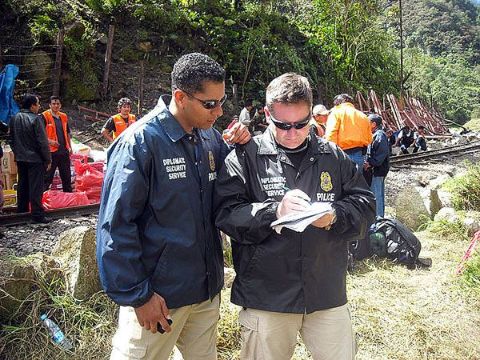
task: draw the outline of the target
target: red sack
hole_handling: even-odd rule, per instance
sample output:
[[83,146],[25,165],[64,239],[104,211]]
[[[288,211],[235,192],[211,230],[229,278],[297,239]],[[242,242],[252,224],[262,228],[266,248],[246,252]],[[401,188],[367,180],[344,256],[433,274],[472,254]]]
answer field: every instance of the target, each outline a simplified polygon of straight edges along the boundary
[[67,193],[62,191],[52,190],[48,190],[43,193],[42,202],[45,209],[53,209],[69,207],[76,206],[89,205],[90,202],[85,192],[79,192]]
[[91,203],[99,203],[104,175],[102,171],[97,170],[96,168],[88,163],[82,163],[81,161],[75,160],[74,163],[76,175],[75,186],[77,191],[81,191],[85,192],[87,196]]

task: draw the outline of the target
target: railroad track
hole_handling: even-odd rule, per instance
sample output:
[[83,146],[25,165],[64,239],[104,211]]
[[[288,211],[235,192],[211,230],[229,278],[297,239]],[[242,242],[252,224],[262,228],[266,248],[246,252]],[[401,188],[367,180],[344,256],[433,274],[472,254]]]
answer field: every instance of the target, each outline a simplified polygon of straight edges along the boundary
[[[50,220],[62,219],[66,217],[83,216],[90,215],[98,212],[99,208],[99,204],[91,204],[91,205],[71,207],[51,210],[46,210],[46,218]],[[33,222],[30,213],[10,213],[12,214],[0,215],[0,226],[11,226],[27,224]]]
[[429,150],[424,152],[420,152],[395,156],[390,158],[390,164],[394,166],[397,165],[401,165],[419,161],[431,159],[442,156],[447,155],[462,153],[467,153],[474,152],[480,150],[480,141],[476,141],[465,145],[460,145],[452,146],[440,149],[433,150]]

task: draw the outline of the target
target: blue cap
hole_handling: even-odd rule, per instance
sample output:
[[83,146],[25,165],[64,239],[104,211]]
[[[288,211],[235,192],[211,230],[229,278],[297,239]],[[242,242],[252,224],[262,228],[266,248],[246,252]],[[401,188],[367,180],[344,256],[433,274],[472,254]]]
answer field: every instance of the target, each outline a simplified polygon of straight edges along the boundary
[[45,320],[47,317],[47,315],[46,314],[42,314],[40,318],[41,320]]

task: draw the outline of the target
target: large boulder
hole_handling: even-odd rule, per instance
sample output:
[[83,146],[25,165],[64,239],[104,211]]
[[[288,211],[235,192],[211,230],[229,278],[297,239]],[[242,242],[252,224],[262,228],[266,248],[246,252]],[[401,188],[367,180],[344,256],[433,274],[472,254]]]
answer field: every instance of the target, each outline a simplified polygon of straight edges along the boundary
[[51,257],[42,253],[33,254],[23,258],[16,258],[0,251],[0,322],[7,322],[12,319],[18,317],[23,310],[23,306],[28,305],[25,301],[30,297],[38,287],[38,283],[45,283],[50,284],[56,281],[56,279],[63,279],[63,275],[56,261]]
[[75,227],[62,233],[56,246],[52,253],[60,262],[65,271],[66,276],[67,288],[74,298],[82,300],[86,299],[101,290],[98,269],[96,259],[96,244],[95,231],[93,228],[85,226]]
[[411,229],[416,230],[430,217],[429,208],[425,205],[420,188],[413,186],[406,186],[398,194],[395,201],[395,208],[396,218]]

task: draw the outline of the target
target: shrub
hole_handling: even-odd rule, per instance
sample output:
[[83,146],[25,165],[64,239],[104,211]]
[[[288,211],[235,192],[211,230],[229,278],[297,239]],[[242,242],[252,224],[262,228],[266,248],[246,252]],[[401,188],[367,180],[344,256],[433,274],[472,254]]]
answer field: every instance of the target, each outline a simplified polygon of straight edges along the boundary
[[452,200],[454,208],[458,210],[476,210],[480,208],[480,164],[473,165],[469,164],[467,168],[467,172],[465,175],[452,179],[445,184],[445,188],[452,193]]

